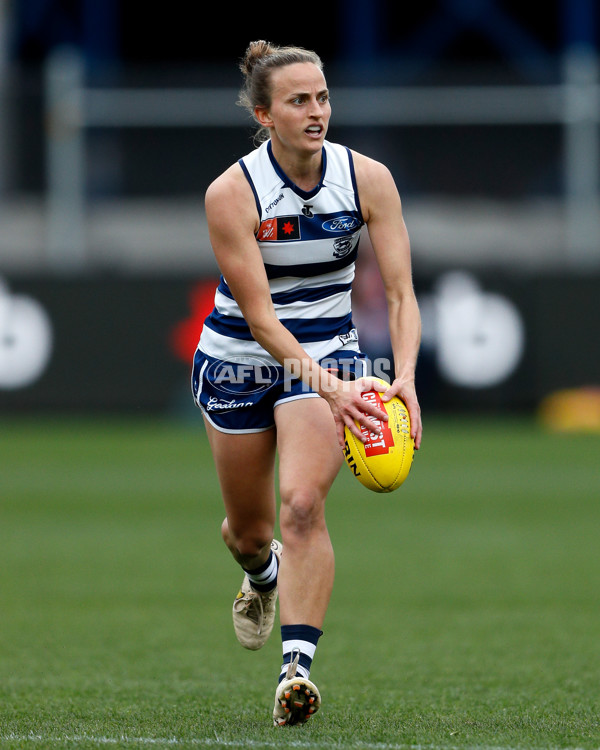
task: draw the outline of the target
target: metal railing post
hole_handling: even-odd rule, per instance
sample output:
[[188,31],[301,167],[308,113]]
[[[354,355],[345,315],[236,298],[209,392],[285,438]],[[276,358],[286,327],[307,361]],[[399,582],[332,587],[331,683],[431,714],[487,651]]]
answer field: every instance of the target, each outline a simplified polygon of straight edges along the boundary
[[45,73],[46,151],[46,249],[48,261],[51,267],[57,270],[82,270],[86,261],[85,192],[85,164],[83,124],[83,62],[77,51],[69,48],[61,48],[52,53],[48,60]]
[[564,157],[566,257],[569,267],[583,267],[600,262],[600,97],[598,93],[598,59],[591,48],[575,48],[567,52],[564,63],[565,110],[564,115]]
[[[600,264],[600,105],[599,60],[594,48],[572,46],[565,55],[563,81],[556,85],[532,86],[473,86],[432,88],[334,89],[337,124],[358,126],[451,125],[480,125],[559,124],[564,132],[563,172],[564,176],[564,265],[576,269]],[[85,88],[83,62],[78,52],[70,49],[58,49],[48,60],[46,73],[47,185],[47,256],[50,266],[59,269],[81,269],[87,265],[86,230],[85,132],[88,128],[244,126],[244,115],[233,104],[237,91],[226,89],[143,89]],[[356,108],[357,98],[364,104]]]

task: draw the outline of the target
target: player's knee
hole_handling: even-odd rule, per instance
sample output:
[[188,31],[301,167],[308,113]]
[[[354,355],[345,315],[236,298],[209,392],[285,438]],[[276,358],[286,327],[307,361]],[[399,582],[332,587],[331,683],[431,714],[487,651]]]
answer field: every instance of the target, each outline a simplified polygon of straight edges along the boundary
[[229,539],[228,544],[233,546],[240,557],[250,560],[258,556],[270,545],[273,535],[273,529],[266,524],[244,525],[236,529],[232,529],[229,523]]
[[323,505],[323,499],[317,491],[305,488],[297,488],[286,493],[282,493],[282,504],[280,518],[280,524],[283,534],[306,535],[324,522]]

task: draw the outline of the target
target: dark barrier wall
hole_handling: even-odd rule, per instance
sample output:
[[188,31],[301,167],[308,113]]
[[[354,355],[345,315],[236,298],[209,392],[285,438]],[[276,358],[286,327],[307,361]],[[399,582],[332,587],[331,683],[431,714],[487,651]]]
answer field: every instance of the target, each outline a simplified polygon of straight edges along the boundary
[[[157,412],[193,408],[189,388],[190,365],[202,322],[212,305],[214,279],[6,277],[0,281],[0,412],[11,413],[57,410]],[[600,385],[600,353],[599,276],[502,277],[453,271],[414,279],[423,315],[423,345],[418,368],[418,385],[424,409],[519,410],[534,408],[543,397],[558,389]],[[356,321],[363,346],[373,358],[389,356],[381,332],[386,313],[380,291],[365,293],[367,284],[361,280],[355,303]]]

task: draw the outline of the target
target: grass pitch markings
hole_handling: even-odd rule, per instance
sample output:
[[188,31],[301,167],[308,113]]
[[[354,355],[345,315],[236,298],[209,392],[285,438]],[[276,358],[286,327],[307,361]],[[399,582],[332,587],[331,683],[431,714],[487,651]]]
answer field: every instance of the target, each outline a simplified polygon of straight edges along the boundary
[[[216,738],[161,738],[124,736],[116,737],[77,735],[58,737],[48,737],[38,734],[21,735],[9,734],[0,737],[0,742],[35,743],[42,743],[61,746],[88,743],[100,745],[185,746],[204,747],[240,747],[240,741]],[[353,745],[345,741],[338,744],[329,740],[320,742],[297,740],[287,740],[284,746],[296,748],[350,748],[354,747],[366,750],[522,750],[522,746],[511,746],[432,744],[414,744],[372,743],[359,741]],[[263,741],[246,739],[243,743],[243,747],[261,748],[282,747],[281,741]],[[527,750],[556,750],[552,747],[535,748],[530,746]],[[560,747],[560,750],[583,750],[577,747]]]

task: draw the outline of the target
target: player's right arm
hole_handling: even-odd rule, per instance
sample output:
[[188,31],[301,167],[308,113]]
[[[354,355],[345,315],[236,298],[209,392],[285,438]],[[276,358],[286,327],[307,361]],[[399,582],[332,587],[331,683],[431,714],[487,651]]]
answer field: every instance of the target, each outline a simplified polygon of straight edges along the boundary
[[[272,302],[267,278],[259,248],[255,238],[259,225],[259,217],[251,189],[240,167],[236,163],[210,185],[205,195],[205,207],[211,244],[218,265],[252,333],[260,335],[263,328],[275,327],[276,317]],[[269,329],[267,335],[269,339],[275,336]]]
[[320,367],[305,351],[296,339],[278,319],[272,300],[266,272],[256,237],[259,226],[259,218],[252,190],[240,166],[236,163],[210,185],[205,195],[205,207],[210,239],[217,263],[249,327],[254,339],[279,362],[328,401],[337,425],[338,438],[343,446],[343,428],[346,424],[358,438],[362,439],[360,429],[353,421],[373,430],[373,422],[367,418],[369,413],[378,418],[386,417],[380,410],[363,401],[358,390],[348,387],[334,375]]
[[409,238],[402,212],[401,199],[390,170],[381,163],[354,152],[356,177],[362,209],[383,282],[388,306],[390,337],[394,355],[395,372],[393,381],[384,398],[397,395],[404,401],[410,414],[411,434],[415,441],[415,448],[419,450],[422,434],[421,412],[415,388],[415,373],[421,337],[421,321],[417,299],[413,287]]

